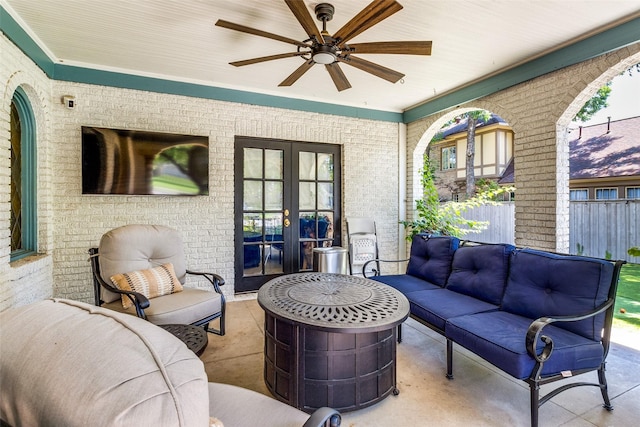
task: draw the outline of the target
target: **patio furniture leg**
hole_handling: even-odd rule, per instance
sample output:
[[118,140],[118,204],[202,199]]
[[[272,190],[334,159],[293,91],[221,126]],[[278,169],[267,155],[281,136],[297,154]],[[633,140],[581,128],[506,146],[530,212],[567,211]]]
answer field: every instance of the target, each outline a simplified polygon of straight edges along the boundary
[[448,338],[446,342],[447,348],[446,346],[447,358],[447,372],[446,377],[451,380],[454,378],[452,373],[453,367],[453,342],[449,339]]
[[539,400],[539,384],[536,382],[530,384],[530,407],[531,415],[530,413],[531,421],[531,427],[538,427]]
[[603,397],[604,402],[603,407],[609,411],[613,411],[613,407],[610,401],[608,394],[608,387],[605,374],[605,365],[604,362],[599,370],[598,368],[598,378],[599,380],[601,393]]

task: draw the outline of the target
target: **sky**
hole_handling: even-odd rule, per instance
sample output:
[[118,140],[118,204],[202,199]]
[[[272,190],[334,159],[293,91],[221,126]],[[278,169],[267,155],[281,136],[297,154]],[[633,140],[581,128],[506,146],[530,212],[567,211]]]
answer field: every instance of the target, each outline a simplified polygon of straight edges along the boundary
[[619,120],[627,118],[640,116],[640,72],[634,70],[630,77],[628,73],[616,77],[612,79],[611,92],[608,98],[607,102],[609,106],[599,111],[588,121],[581,124],[585,126],[593,125],[607,122],[609,115],[612,121]]

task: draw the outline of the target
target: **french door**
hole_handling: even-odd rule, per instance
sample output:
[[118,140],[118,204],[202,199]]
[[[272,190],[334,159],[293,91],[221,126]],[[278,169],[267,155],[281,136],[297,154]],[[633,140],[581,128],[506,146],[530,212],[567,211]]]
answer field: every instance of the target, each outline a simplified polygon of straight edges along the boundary
[[340,203],[341,182],[340,177],[340,146],[334,145],[245,137],[235,137],[235,289],[237,293],[256,291],[262,284],[280,275],[313,270],[313,248],[341,245],[340,226],[341,222]]

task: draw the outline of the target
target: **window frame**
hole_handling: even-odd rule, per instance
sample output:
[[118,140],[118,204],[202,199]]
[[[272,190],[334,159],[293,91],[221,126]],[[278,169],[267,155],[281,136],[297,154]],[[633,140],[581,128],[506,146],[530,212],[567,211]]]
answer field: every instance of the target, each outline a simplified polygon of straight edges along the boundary
[[[446,170],[457,170],[457,156],[456,145],[450,145],[452,146],[441,147],[441,170],[445,171]],[[450,151],[453,149],[454,161],[452,165],[450,161],[451,157]],[[447,167],[445,167],[445,159],[447,159]],[[444,155],[446,151],[447,155]]]
[[[574,189],[570,189],[570,201],[577,201],[588,200],[589,198],[589,192],[587,188],[578,188]],[[584,198],[574,198],[573,199],[572,194],[578,194],[579,191],[581,195],[586,193],[586,197]]]
[[21,171],[21,213],[22,247],[10,252],[10,262],[18,260],[37,253],[37,161],[35,120],[32,107],[28,97],[22,88],[18,87],[15,91],[11,102],[15,106],[20,123]]
[[[625,188],[625,198],[627,199],[636,200],[640,199],[640,186],[631,186]],[[637,194],[636,193],[636,197],[629,197],[630,190],[634,190]]]
[[[595,199],[598,200],[616,200],[619,198],[618,193],[618,188],[616,187],[605,187],[601,188],[596,188],[595,191]],[[609,195],[611,192],[615,192],[615,197],[610,197],[604,198],[598,197],[598,193],[603,191],[607,191]]]

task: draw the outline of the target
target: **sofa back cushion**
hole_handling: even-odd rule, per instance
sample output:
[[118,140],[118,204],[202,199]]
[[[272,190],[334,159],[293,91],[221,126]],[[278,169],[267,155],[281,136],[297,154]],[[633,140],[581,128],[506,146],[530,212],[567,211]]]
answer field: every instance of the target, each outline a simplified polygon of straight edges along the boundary
[[[614,273],[614,265],[610,261],[577,256],[555,254],[530,249],[516,250],[511,256],[510,270],[501,308],[506,311],[533,319],[544,317],[580,315],[589,312],[606,302]],[[573,322],[556,322],[554,325],[597,341],[601,340],[601,333],[604,326],[605,312],[584,320]]]
[[440,287],[444,287],[451,271],[451,264],[454,253],[459,246],[459,239],[455,237],[445,236],[433,236],[425,234],[419,234],[413,237],[410,254],[410,259],[407,268],[407,274],[420,278]]
[[0,334],[4,343],[0,349],[0,417],[11,426],[63,426],[70,427],[128,425],[207,427],[209,419],[208,385],[203,363],[178,339],[167,331],[137,317],[71,300],[48,300],[6,310],[0,314]]
[[[177,277],[183,285],[186,280],[186,267],[182,237],[178,231],[168,227],[159,225],[149,225],[133,224],[120,227],[109,231],[102,236],[99,246],[99,261],[101,278],[107,283],[112,284],[110,278],[117,274],[150,269],[168,263],[172,264]],[[120,295],[101,288],[101,298],[106,302],[112,302],[119,299]]]
[[450,290],[476,298],[492,304],[499,305],[503,296],[509,269],[509,257],[516,247],[508,244],[484,244],[476,246],[464,246],[457,249],[453,257],[452,270],[447,282],[446,288]]

